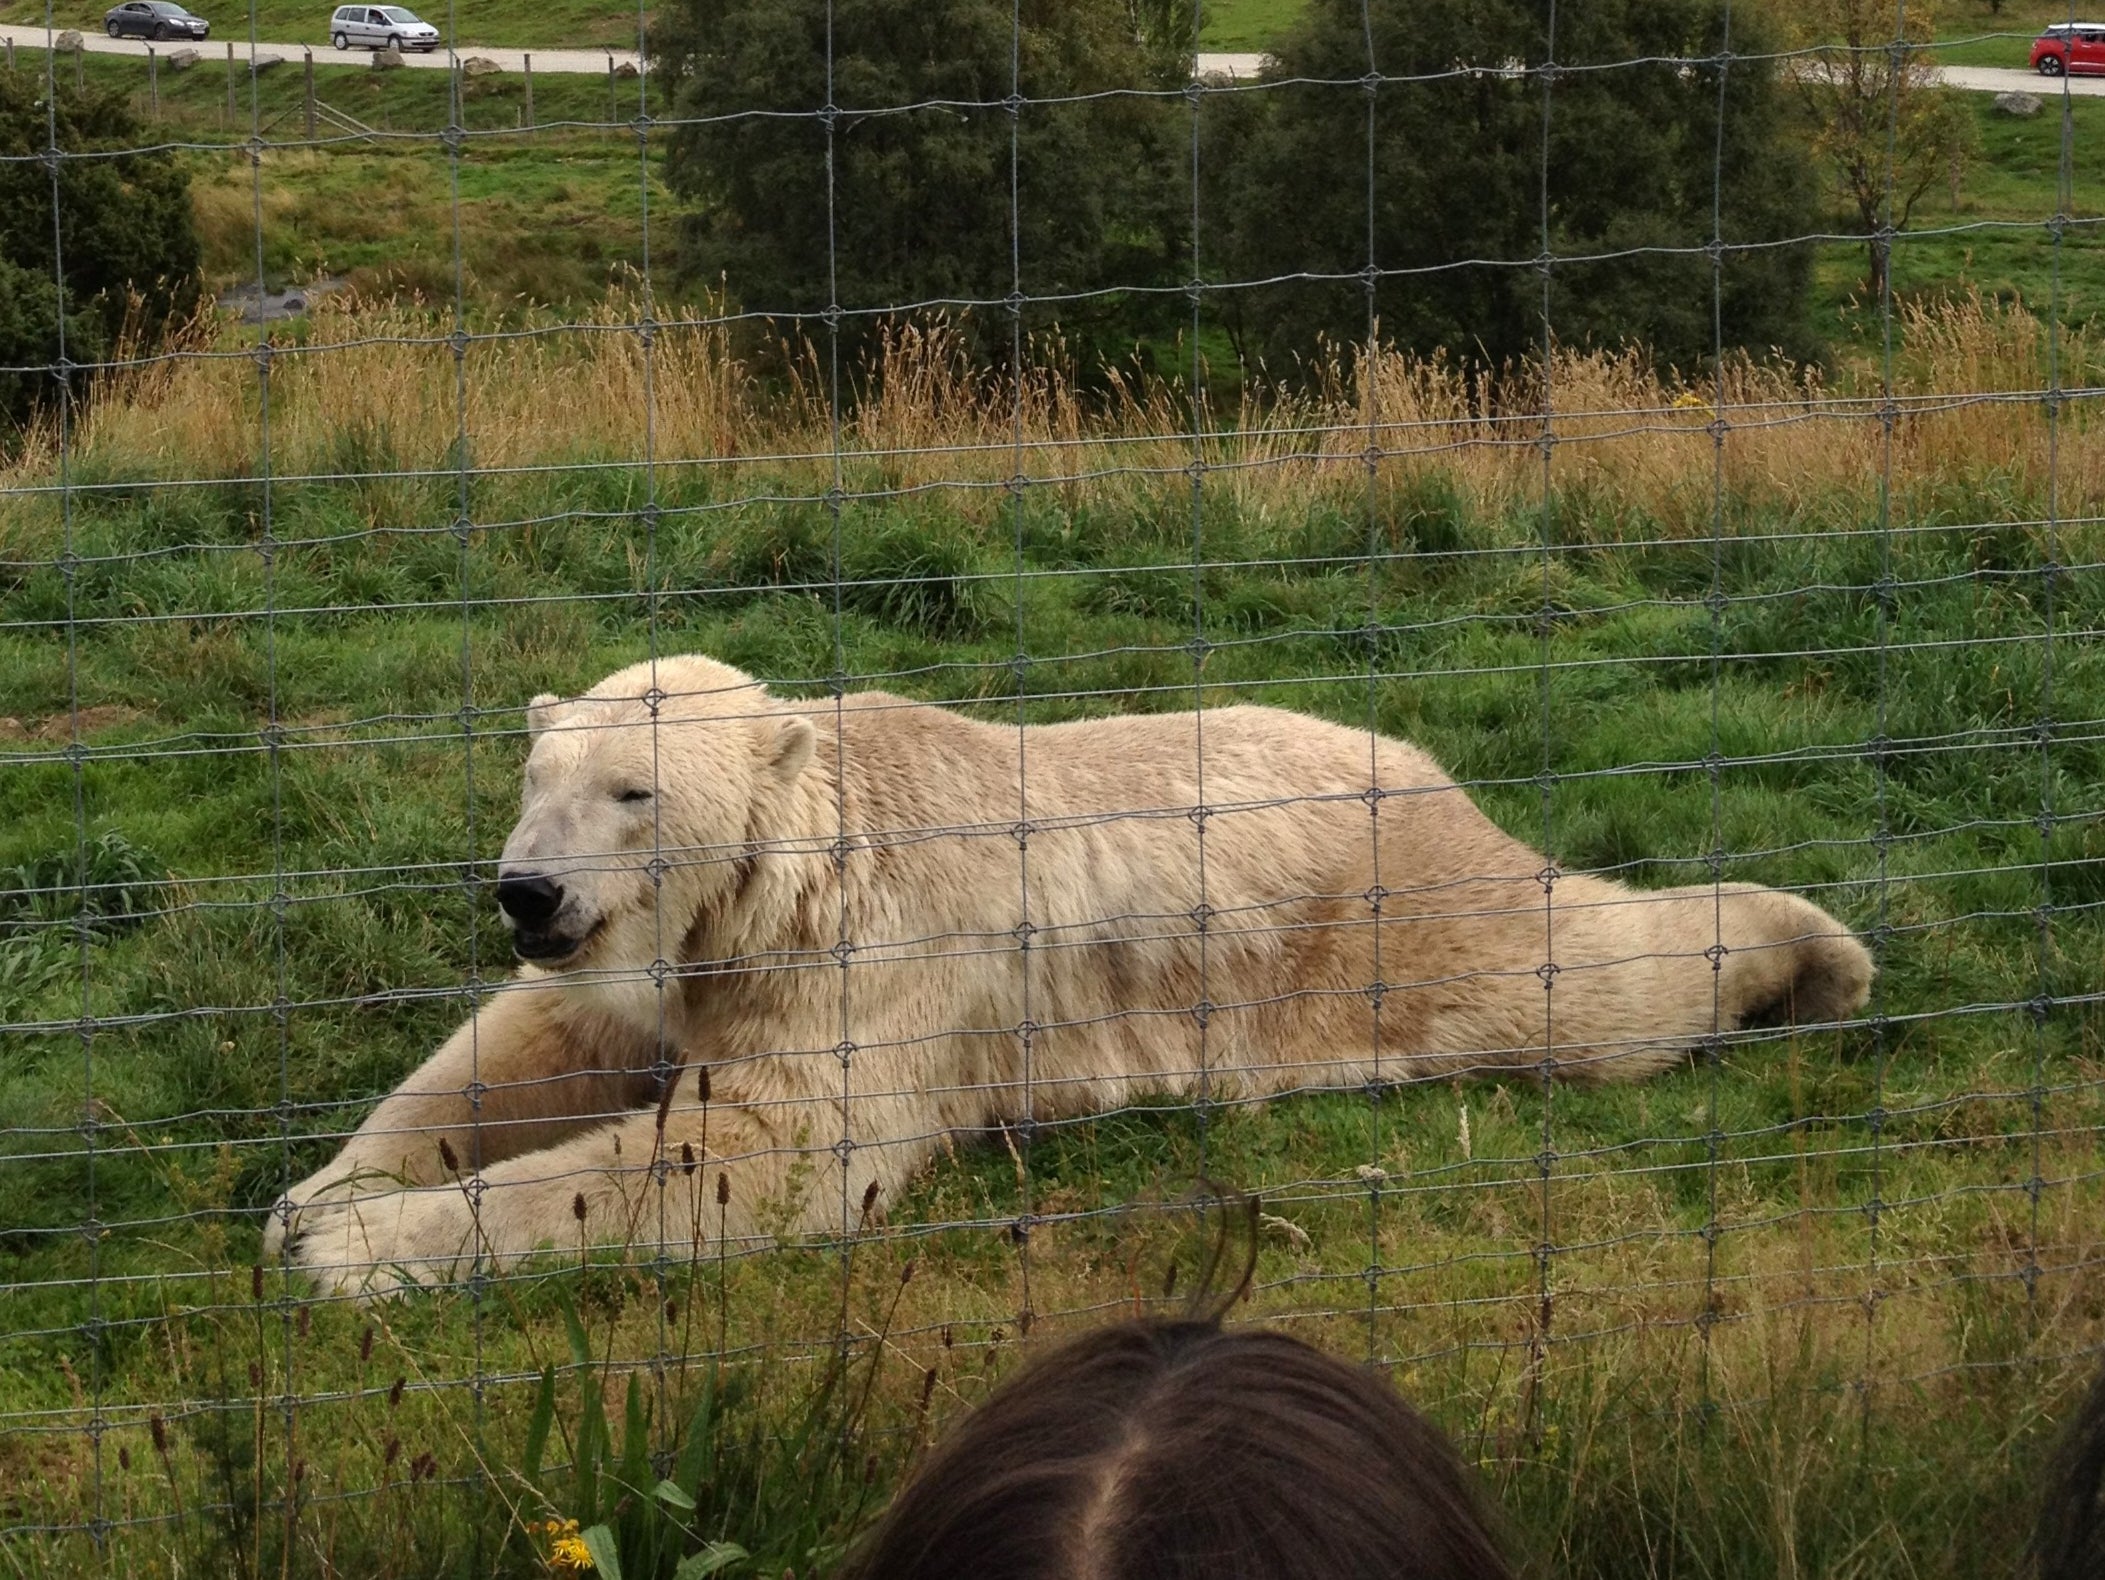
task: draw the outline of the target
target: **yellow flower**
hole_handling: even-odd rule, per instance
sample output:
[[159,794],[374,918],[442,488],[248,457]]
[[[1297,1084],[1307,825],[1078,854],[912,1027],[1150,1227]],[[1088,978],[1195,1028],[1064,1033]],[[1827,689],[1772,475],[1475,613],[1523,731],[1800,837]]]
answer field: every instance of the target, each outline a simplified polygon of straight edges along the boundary
[[578,1534],[579,1526],[575,1519],[559,1520],[551,1518],[534,1527],[550,1539],[549,1564],[558,1573],[581,1573],[591,1571],[595,1567],[589,1550]]
[[592,1571],[594,1565],[589,1551],[582,1539],[572,1536],[565,1536],[556,1539],[552,1546],[549,1560],[552,1567],[561,1573]]

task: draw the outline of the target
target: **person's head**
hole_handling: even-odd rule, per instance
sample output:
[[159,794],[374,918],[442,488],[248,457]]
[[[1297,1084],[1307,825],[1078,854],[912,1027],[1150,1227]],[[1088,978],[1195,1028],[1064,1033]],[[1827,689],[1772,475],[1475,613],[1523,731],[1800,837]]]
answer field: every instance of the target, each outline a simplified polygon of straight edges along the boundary
[[1140,1320],[1099,1329],[1049,1352],[1000,1388],[946,1437],[848,1563],[842,1580],[1290,1580],[1498,1580],[1509,1575],[1472,1477],[1448,1442],[1380,1377],[1273,1331],[1224,1331],[1212,1322]]
[[2063,1436],[2050,1469],[2035,1535],[2035,1553],[2039,1580],[2095,1580],[2105,1573],[2105,1374],[2093,1384]]

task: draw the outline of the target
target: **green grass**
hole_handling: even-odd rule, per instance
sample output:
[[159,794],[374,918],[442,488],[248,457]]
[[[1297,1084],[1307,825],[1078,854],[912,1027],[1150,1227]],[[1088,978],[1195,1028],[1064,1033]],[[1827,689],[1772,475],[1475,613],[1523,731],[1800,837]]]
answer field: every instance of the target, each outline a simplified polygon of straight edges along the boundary
[[[257,226],[260,201],[263,277],[274,290],[329,274],[368,292],[412,291],[434,301],[454,296],[456,238],[464,284],[477,305],[595,301],[640,266],[644,257],[646,178],[656,251],[662,260],[671,241],[673,213],[654,155],[646,168],[626,123],[642,103],[639,83],[623,82],[614,101],[602,78],[537,76],[534,86],[534,131],[525,129],[525,86],[517,73],[466,81],[457,108],[444,74],[339,67],[323,56],[316,70],[316,99],[382,135],[369,140],[321,120],[315,145],[306,140],[304,74],[297,60],[255,79],[238,78],[235,114],[227,114],[227,73],[217,64],[159,76],[156,106],[143,60],[88,54],[77,62],[89,85],[124,93],[152,134],[182,140],[190,164],[208,285],[217,290],[255,282],[258,265]],[[210,145],[244,143],[258,130],[268,147],[258,160],[213,152]],[[466,132],[457,162],[439,138],[457,111]],[[43,53],[23,51],[22,70],[42,70]]]
[[[1885,539],[1857,496],[1727,512],[1728,541],[1680,543],[1582,490],[1553,514],[1547,565],[1536,510],[1487,519],[1432,487],[1389,495],[1377,529],[1404,553],[1366,567],[1355,513],[1252,514],[1207,502],[1203,615],[1191,603],[1189,492],[1176,479],[1141,510],[1031,489],[1019,520],[924,499],[849,504],[841,524],[854,587],[837,634],[829,596],[779,588],[832,533],[823,503],[723,505],[701,477],[668,473],[648,553],[632,476],[584,471],[470,483],[476,518],[537,523],[450,536],[454,479],[279,484],[266,571],[253,486],[143,487],[103,460],[78,474],[69,595],[53,509],[15,509],[0,627],[0,713],[23,722],[0,780],[0,866],[65,867],[81,836],[122,835],[160,899],[80,953],[62,916],[31,939],[49,970],[0,981],[12,1033],[0,1053],[9,1302],[0,1395],[60,1433],[0,1437],[11,1520],[169,1517],[113,1535],[130,1568],[273,1572],[284,1540],[295,1572],[395,1573],[411,1540],[418,1574],[532,1569],[505,1505],[540,1367],[565,1353],[550,1288],[420,1298],[375,1317],[248,1280],[259,1210],[458,1019],[460,984],[504,970],[501,941],[465,864],[494,852],[517,791],[516,707],[534,690],[575,688],[658,642],[790,677],[847,667],[935,701],[1007,700],[1020,629],[1033,718],[1187,705],[1194,618],[1211,638],[1206,701],[1267,700],[1420,740],[1513,832],[1548,839],[1559,860],[1659,882],[1698,878],[1714,842],[1729,876],[1804,886],[1882,941],[1885,1029],[1755,1044],[1640,1088],[1544,1095],[1528,1082],[1299,1100],[1212,1115],[1147,1111],[1053,1131],[1029,1156],[1034,1304],[1041,1317],[1126,1301],[1163,1249],[1153,1221],[1097,1214],[1209,1175],[1255,1187],[1308,1238],[1265,1241],[1258,1308],[1356,1353],[1371,1348],[1486,1462],[1531,1546],[1564,1574],[2009,1575],[2044,1417],[2070,1382],[2062,1354],[2096,1341],[2104,1287],[2079,1261],[2093,1247],[2105,1021],[2094,1006],[1959,1012],[2104,987],[2105,675],[2105,577],[2061,576],[2048,611],[2039,532],[1988,524],[2040,508],[1991,474],[1908,479]],[[767,1476],[844,1475],[766,1458],[838,1320],[842,1262],[824,1247],[669,1269],[605,1267],[580,1287],[606,1354],[665,1364],[672,1395],[694,1385],[677,1358],[731,1342],[756,1393],[738,1420]],[[877,1449],[912,1427],[922,1366],[939,1373],[938,1417],[977,1397],[1024,1298],[1016,1249],[985,1229],[869,1240],[849,1284],[856,1333],[878,1329],[906,1257],[919,1258],[866,1422]],[[801,1574],[851,1523],[837,1487],[820,1530],[781,1486],[718,1506],[711,1532]],[[1012,1158],[995,1146],[940,1163],[892,1223],[1007,1219],[1024,1204]],[[12,1543],[18,1571],[64,1573],[85,1549],[60,1536]],[[1554,1312],[1547,1362],[1529,1369],[1544,1241]],[[98,1493],[80,1424],[93,1401],[108,1419]],[[189,1399],[164,1464],[144,1414]],[[429,1488],[383,1462],[390,1436],[435,1466]],[[936,543],[945,580],[904,597],[884,579],[927,568]],[[76,770],[61,745],[76,700],[93,750]],[[2099,558],[2095,529],[2064,531],[2063,564]],[[471,749],[456,718],[463,701],[488,712]],[[1370,612],[1386,679],[1364,680]],[[2063,725],[2044,758],[2031,727],[2044,712]],[[669,1297],[700,1333],[659,1327]],[[427,1389],[389,1405],[396,1373]],[[2035,907],[2057,906],[2044,955]]]
[[[349,152],[267,159],[262,168],[267,210],[263,255],[264,276],[273,286],[334,274],[367,291],[415,291],[430,300],[450,301],[455,293],[456,212],[462,278],[471,302],[562,302],[596,300],[641,262],[644,230],[642,172],[635,157],[599,145],[556,151],[515,147],[480,147],[463,155],[457,183],[444,162],[420,152]],[[218,174],[198,190],[201,203],[220,205],[227,218],[214,232],[208,262],[216,281],[254,281],[256,269],[252,174],[238,169]],[[662,238],[670,232],[664,191],[652,180],[651,196]]]
[[1268,48],[1297,21],[1305,8],[1305,0],[1208,0],[1201,17],[1200,49],[1223,52],[1259,52]]
[[[2096,525],[2061,527],[2049,601],[2043,492],[2015,460],[1980,454],[1900,476],[1885,537],[1871,485],[1730,492],[1718,546],[1657,519],[1564,452],[1547,525],[1538,501],[1484,509],[1437,470],[1371,494],[1383,560],[1367,565],[1365,495],[1203,496],[1197,606],[1187,481],[1027,489],[1018,516],[980,491],[849,501],[841,517],[845,620],[822,591],[834,526],[805,470],[662,471],[651,535],[635,469],[553,449],[530,475],[469,475],[470,538],[453,537],[461,457],[422,475],[423,438],[373,421],[330,430],[322,472],[396,474],[258,486],[90,446],[65,521],[49,498],[0,495],[0,1022],[0,1099],[0,1528],[113,1520],[105,1564],[142,1574],[536,1574],[529,1518],[577,1511],[562,1475],[523,1476],[541,1368],[558,1364],[564,1460],[595,1385],[617,1400],[639,1366],[654,1451],[685,1451],[710,1354],[731,1352],[702,1523],[756,1555],[737,1575],[817,1574],[930,1429],[980,1396],[1016,1348],[1026,1280],[1040,1333],[1131,1303],[1181,1244],[1173,1218],[1119,1207],[1176,1196],[1200,1173],[1254,1187],[1307,1239],[1267,1234],[1254,1313],[1390,1367],[1484,1466],[1541,1572],[1580,1576],[2014,1576],[2045,1434],[2105,1330],[2096,1248],[2105,1093],[2105,956],[2105,580]],[[999,1145],[961,1148],[854,1251],[792,1246],[733,1261],[594,1268],[364,1312],[251,1276],[259,1211],[458,1021],[462,984],[507,965],[471,863],[493,855],[516,802],[516,707],[659,647],[703,649],[770,675],[886,673],[893,688],[1012,716],[1019,629],[1033,718],[1187,705],[1195,623],[1204,622],[1207,701],[1266,700],[1413,737],[1437,753],[1514,833],[1642,882],[1699,881],[1715,844],[1727,876],[1801,886],[1882,940],[1881,1029],[1755,1043],[1635,1089],[1542,1093],[1526,1082],[1317,1097],[1209,1114],[1151,1108],[1050,1131],[1029,1151],[1030,1259],[995,1231],[912,1226],[1009,1220],[1025,1206],[1017,1162]],[[258,182],[272,282],[324,270],[451,300],[454,166],[441,147],[190,152],[214,280],[252,276]],[[460,175],[460,246],[477,303],[594,301],[643,241],[637,153],[604,132],[518,134],[513,80],[470,97]],[[1987,115],[1957,214],[1933,194],[1917,223],[2037,222],[2052,209],[2060,126]],[[2053,258],[2042,231],[1904,237],[1894,274],[1905,299],[1970,287],[2044,308]],[[429,133],[451,116],[439,76],[324,70],[324,99],[379,127]],[[163,123],[187,142],[247,137],[213,66],[163,82]],[[0,1570],[72,1575],[93,1563],[84,1536],[23,1529],[0,1540]],[[1868,322],[1847,304],[1862,262],[1844,248],[1822,259],[1820,305],[1850,366]],[[2095,230],[2060,248],[2063,322],[2091,321],[2105,282]],[[2098,214],[2105,104],[2074,104],[2077,214]],[[538,119],[599,119],[603,82],[537,78]],[[863,1410],[823,1390],[845,1297]],[[261,78],[262,118],[297,140],[297,64]],[[81,861],[123,903],[81,918],[65,895]],[[577,1366],[561,1307],[575,1298],[597,1360]],[[2070,468],[2100,439],[2079,409],[2063,438]],[[853,469],[852,489],[899,487],[898,461]],[[76,769],[65,748],[76,699],[91,749]],[[84,69],[138,86],[136,63],[89,59]],[[2066,998],[2037,1023],[2023,1006],[2044,983]]]
[[[2067,105],[2071,184],[2066,226],[2058,245],[2049,224],[2057,210],[2064,127],[2059,102],[2031,120],[1996,114],[1988,95],[1967,95],[1978,130],[1977,154],[1964,173],[1956,205],[1943,185],[1931,189],[1917,206],[1909,231],[1897,239],[1892,258],[1894,291],[1902,298],[1928,299],[1976,290],[2003,301],[2023,301],[2043,316],[2058,295],[2058,313],[2065,324],[2086,324],[2105,307],[2105,125],[2105,99],[2074,99]],[[1861,296],[1867,267],[1863,247],[1837,245],[1821,249],[1814,306],[1816,329],[1852,341],[1873,336],[1875,314]],[[1833,224],[1853,227],[1855,220],[1836,214]]]
[[[305,75],[298,55],[251,78],[245,63],[236,65],[230,111],[229,74],[223,61],[207,59],[186,73],[165,66],[151,76],[144,58],[86,53],[58,56],[59,79],[122,93],[145,125],[178,135],[185,144],[246,144],[254,134],[267,144],[305,143]],[[382,134],[424,134],[416,148],[440,153],[435,137],[454,122],[453,84],[448,73],[414,70],[378,72],[323,52],[316,55],[315,98]],[[535,147],[573,122],[602,128],[599,139],[635,148],[629,123],[642,111],[662,112],[645,79],[619,80],[611,90],[604,76],[536,73],[533,84]],[[464,79],[458,113],[467,148],[525,143],[525,82],[519,72]],[[315,136],[330,148],[365,146],[360,138],[323,120]],[[41,75],[46,67],[44,50],[17,51],[18,70]]]

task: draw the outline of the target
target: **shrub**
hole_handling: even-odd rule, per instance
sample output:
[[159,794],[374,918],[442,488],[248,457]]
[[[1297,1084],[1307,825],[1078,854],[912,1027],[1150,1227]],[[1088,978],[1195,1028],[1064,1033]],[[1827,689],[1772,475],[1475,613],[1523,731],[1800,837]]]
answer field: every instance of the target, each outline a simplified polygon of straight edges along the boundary
[[[994,362],[1009,352],[1014,328],[1006,301],[1019,286],[1025,298],[1063,297],[1056,314],[1072,342],[1130,335],[1149,318],[1149,303],[1077,295],[1169,281],[1179,257],[1176,109],[1161,100],[1123,95],[1076,101],[1103,90],[1180,84],[1189,58],[1109,0],[944,0],[680,0],[661,10],[651,47],[678,119],[665,167],[671,189],[691,206],[681,233],[683,273],[726,288],[747,312],[818,316],[837,303],[851,356],[871,342],[883,315],[920,304],[980,304],[964,318],[973,355]],[[1025,333],[1052,320],[1055,309],[1022,305]],[[802,334],[823,341],[825,328],[806,317]],[[828,163],[829,48],[834,116]],[[1010,112],[1012,86],[1028,101]]]
[[48,274],[39,275],[0,256],[0,442],[9,428],[22,428],[60,395],[60,362],[87,363],[101,359],[106,345],[100,316],[91,310],[66,311],[57,281]]
[[[1269,76],[1281,86],[1222,105],[1205,207],[1225,233],[1226,267],[1240,280],[1313,273],[1335,277],[1226,293],[1225,309],[1244,352],[1287,361],[1325,339],[1348,344],[1367,337],[1369,249],[1383,272],[1370,301],[1384,340],[1419,351],[1445,347],[1500,363],[1541,349],[1544,247],[1558,260],[1549,273],[1549,320],[1565,345],[1639,343],[1687,369],[1713,351],[1713,197],[1724,242],[1763,246],[1725,254],[1718,315],[1725,345],[1809,352],[1805,307],[1811,260],[1806,245],[1777,245],[1812,229],[1808,163],[1789,126],[1774,60],[1761,58],[1759,20],[1734,7],[1722,105],[1716,55],[1726,46],[1723,0],[1614,0],[1558,10],[1546,151],[1543,78],[1517,68],[1551,58],[1542,8],[1523,0],[1364,0],[1314,0],[1278,49]],[[1384,81],[1364,92],[1370,49]]]
[[[152,342],[170,321],[192,312],[198,300],[201,255],[190,206],[188,175],[171,152],[138,151],[143,132],[121,96],[55,86],[26,72],[0,75],[0,368],[51,368],[58,364],[59,319],[65,315],[67,360],[92,364],[124,330]],[[19,426],[48,401],[57,384],[49,373],[0,373],[0,416]],[[55,173],[42,156],[55,146],[61,153]]]

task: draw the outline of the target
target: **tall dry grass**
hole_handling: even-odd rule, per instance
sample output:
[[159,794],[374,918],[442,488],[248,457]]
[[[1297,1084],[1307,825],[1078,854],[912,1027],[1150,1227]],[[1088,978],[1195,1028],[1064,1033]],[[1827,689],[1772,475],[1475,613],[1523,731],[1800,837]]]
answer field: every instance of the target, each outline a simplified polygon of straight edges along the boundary
[[[1557,351],[1548,364],[1493,371],[1382,347],[1337,349],[1296,391],[1246,389],[1231,409],[1215,410],[1174,381],[1116,368],[1086,386],[1058,342],[1041,343],[1019,375],[973,367],[954,325],[897,324],[835,390],[825,360],[807,347],[786,379],[760,380],[719,321],[648,322],[639,299],[614,297],[582,319],[536,318],[493,332],[456,335],[447,316],[415,301],[375,301],[344,293],[319,299],[303,327],[257,340],[204,315],[155,355],[121,359],[67,437],[67,472],[87,483],[450,471],[463,464],[491,474],[578,465],[663,466],[680,476],[706,475],[717,498],[766,483],[820,494],[840,475],[852,492],[962,486],[961,511],[999,509],[1000,486],[1019,476],[1107,507],[1187,487],[1194,467],[1254,516],[1352,500],[1369,485],[1436,475],[1475,511],[1495,517],[1541,500],[1546,485],[1567,497],[1604,498],[1668,531],[1708,531],[1721,488],[1742,504],[1788,510],[1814,499],[1984,477],[2041,502],[2051,480],[2060,511],[2087,514],[2105,500],[2105,447],[2093,443],[2100,350],[2080,331],[2050,335],[2025,308],[1970,298],[1904,305],[1890,384],[1878,367],[1854,362],[1833,373],[1739,356],[1700,380],[1658,368],[1638,351]],[[31,434],[0,470],[0,489],[46,488],[59,476],[60,435],[50,426]]]

